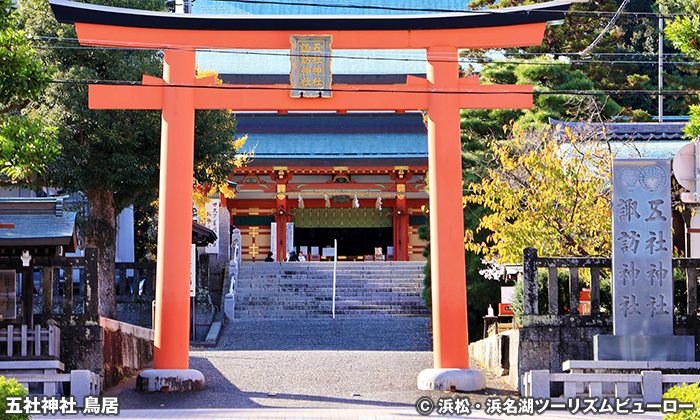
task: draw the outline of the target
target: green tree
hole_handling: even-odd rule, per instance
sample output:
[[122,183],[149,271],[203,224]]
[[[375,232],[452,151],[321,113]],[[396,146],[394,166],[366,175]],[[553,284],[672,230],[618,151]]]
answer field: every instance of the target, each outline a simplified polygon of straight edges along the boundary
[[[541,126],[549,125],[549,118],[560,120],[608,120],[621,112],[622,108],[614,101],[606,97],[594,97],[569,94],[547,94],[547,92],[560,90],[573,91],[589,91],[595,89],[595,84],[582,70],[573,68],[569,63],[546,56],[540,56],[524,62],[520,60],[509,60],[484,65],[480,78],[482,84],[533,84],[533,109],[462,110],[462,127],[467,136],[462,141],[477,142],[479,146],[472,145],[467,147],[486,149],[486,138],[503,138],[505,134],[504,126],[516,122],[522,125]],[[479,161],[477,165],[472,167],[483,173],[484,162]]]
[[54,128],[44,123],[42,117],[32,106],[49,83],[53,70],[50,66],[46,66],[40,61],[27,36],[18,23],[17,10],[11,0],[0,0],[0,183],[6,185],[26,181],[34,174],[43,170],[46,163],[56,155],[58,148]]
[[[98,248],[100,315],[116,318],[116,304],[114,282],[116,215],[124,208],[143,195],[153,194],[158,186],[160,146],[160,111],[94,110],[88,108],[87,81],[99,80],[128,81],[140,80],[143,75],[161,75],[162,52],[149,50],[127,50],[96,48],[79,48],[74,42],[76,35],[74,26],[58,24],[50,11],[46,0],[21,0],[20,16],[26,32],[37,38],[62,47],[42,49],[42,59],[55,65],[57,69],[56,78],[63,82],[51,85],[44,95],[41,111],[59,127],[62,152],[55,162],[50,165],[43,182],[58,186],[69,192],[82,192],[87,198],[88,213],[87,222],[81,229],[87,244]],[[220,185],[240,161],[236,154],[235,123],[229,112],[224,110],[196,111],[195,144],[195,178],[202,185]],[[104,0],[98,4],[138,9],[161,10],[166,6],[161,0]]]
[[[632,0],[624,7],[624,12],[606,34],[600,39],[587,57],[578,55],[592,44],[606,26],[623,0],[595,0],[590,2],[574,4],[562,25],[551,26],[545,29],[543,44],[521,49],[510,49],[505,52],[521,61],[527,61],[535,54],[550,54],[557,58],[561,56],[571,60],[573,70],[581,70],[592,82],[596,90],[656,90],[658,83],[658,20],[653,14],[659,11],[658,0]],[[664,68],[664,90],[696,90],[700,88],[697,67],[692,65],[672,64],[681,61],[674,58],[666,58]],[[622,114],[636,121],[646,121],[658,113],[657,97],[650,95],[618,95],[611,97],[624,109]],[[692,96],[682,95],[677,97],[667,96],[664,101],[664,115],[687,115],[689,105],[699,102]],[[470,3],[471,8],[487,7],[491,8],[515,6],[532,3],[528,0],[476,0]],[[663,0],[663,14],[679,12],[679,3],[688,0]],[[665,39],[664,54],[678,53],[669,41]],[[467,52],[464,56],[474,56],[477,61],[484,58],[484,53]]]
[[[469,185],[472,193],[464,197],[467,202],[482,205],[490,211],[481,219],[477,229],[465,231],[466,248],[501,263],[521,263],[523,249],[536,244],[541,255],[550,255],[580,257],[608,255],[610,248],[611,216],[610,209],[610,181],[612,154],[599,142],[579,142],[570,131],[565,145],[561,143],[551,129],[531,129],[515,124],[507,141],[494,141],[491,147],[496,165],[482,181]],[[490,233],[484,242],[474,236],[484,229]]]
[[[700,0],[686,0],[681,3],[684,8],[687,15],[678,17],[666,27],[666,33],[676,47],[684,53],[696,60],[700,59],[700,14],[698,11],[700,7]],[[690,114],[691,118],[685,130],[688,137],[695,139],[700,135],[700,106],[696,105],[691,106]]]

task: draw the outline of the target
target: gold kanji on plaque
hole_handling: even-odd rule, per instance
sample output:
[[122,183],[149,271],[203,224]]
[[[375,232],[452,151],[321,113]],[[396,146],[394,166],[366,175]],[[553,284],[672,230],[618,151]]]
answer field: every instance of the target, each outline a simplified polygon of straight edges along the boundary
[[290,97],[295,98],[332,98],[331,86],[332,82],[331,65],[331,45],[332,37],[328,35],[290,35],[291,47],[291,67],[290,82],[291,86]]

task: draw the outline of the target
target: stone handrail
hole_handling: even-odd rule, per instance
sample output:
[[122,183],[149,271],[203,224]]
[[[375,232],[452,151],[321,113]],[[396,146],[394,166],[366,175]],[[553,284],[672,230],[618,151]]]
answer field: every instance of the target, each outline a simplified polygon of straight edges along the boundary
[[235,291],[235,287],[238,279],[238,271],[240,267],[241,259],[240,252],[240,248],[237,242],[234,246],[234,250],[233,257],[229,263],[229,290],[227,296],[234,296]]
[[[570,403],[573,399],[580,396],[592,398],[615,398],[621,401],[629,397],[631,401],[642,401],[646,404],[658,404],[662,402],[663,389],[665,384],[674,385],[684,383],[694,383],[700,381],[700,375],[688,374],[664,374],[660,371],[641,371],[641,373],[551,373],[547,370],[533,370],[524,374],[523,381],[523,396],[538,399],[548,399],[551,403],[560,404]],[[550,393],[550,386],[552,382],[564,384],[564,390],[563,397],[553,397]],[[606,382],[613,384],[614,393],[609,395],[603,394],[603,386]],[[630,384],[640,384],[636,387],[642,390],[642,394],[630,394]],[[583,395],[579,394],[576,390],[583,389],[587,383],[588,392]]]
[[234,229],[231,235],[232,258],[229,262],[228,271],[228,279],[229,283],[228,292],[224,298],[224,312],[229,319],[233,319],[234,315],[235,303],[236,286],[238,279],[239,270],[242,262],[241,247],[241,233],[239,229]]

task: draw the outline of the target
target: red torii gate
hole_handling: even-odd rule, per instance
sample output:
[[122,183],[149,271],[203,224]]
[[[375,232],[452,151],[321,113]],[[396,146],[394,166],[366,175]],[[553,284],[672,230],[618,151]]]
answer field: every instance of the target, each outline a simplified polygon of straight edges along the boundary
[[[483,378],[469,370],[465,271],[463,237],[460,109],[527,108],[532,107],[532,87],[528,85],[480,85],[477,77],[459,79],[458,48],[479,49],[540,45],[547,24],[561,22],[572,1],[554,2],[490,11],[420,15],[344,16],[239,16],[181,15],[98,6],[61,0],[52,0],[51,5],[58,21],[75,25],[80,43],[84,45],[129,48],[164,49],[163,79],[145,76],[141,86],[91,84],[89,91],[89,107],[95,109],[162,109],[162,122],[154,367],[163,376],[163,370],[188,370],[189,342],[189,276],[193,166],[194,109],[232,109],[238,111],[383,111],[428,110],[432,301],[433,306],[434,368],[420,373],[418,386],[424,389],[448,389],[452,386],[464,391],[483,389]],[[332,98],[290,98],[289,86],[270,85],[262,86],[215,85],[212,79],[195,80],[195,49],[290,49],[290,35],[331,35],[334,49],[427,49],[427,79],[409,77],[405,85],[335,85]]]

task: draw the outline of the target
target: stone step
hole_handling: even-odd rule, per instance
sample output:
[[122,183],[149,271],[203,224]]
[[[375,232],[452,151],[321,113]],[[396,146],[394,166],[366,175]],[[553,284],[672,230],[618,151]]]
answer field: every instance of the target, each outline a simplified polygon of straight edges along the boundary
[[[325,295],[330,295],[334,292],[332,287],[321,287],[289,286],[281,285],[277,287],[260,287],[256,288],[248,287],[241,287],[237,288],[237,292],[242,296],[251,295],[255,295],[263,293],[270,293],[277,294],[277,292],[281,293],[296,294],[311,293]],[[411,293],[416,293],[420,294],[423,288],[413,287],[388,287],[386,288],[335,288],[336,294],[356,294],[360,295],[373,293],[380,294]]]
[[[235,318],[309,318],[330,316],[333,288],[333,262],[308,262],[304,263],[244,263],[239,272],[236,297]],[[429,312],[422,301],[424,263],[382,262],[338,262],[336,276],[336,314],[344,316],[428,316]]]

